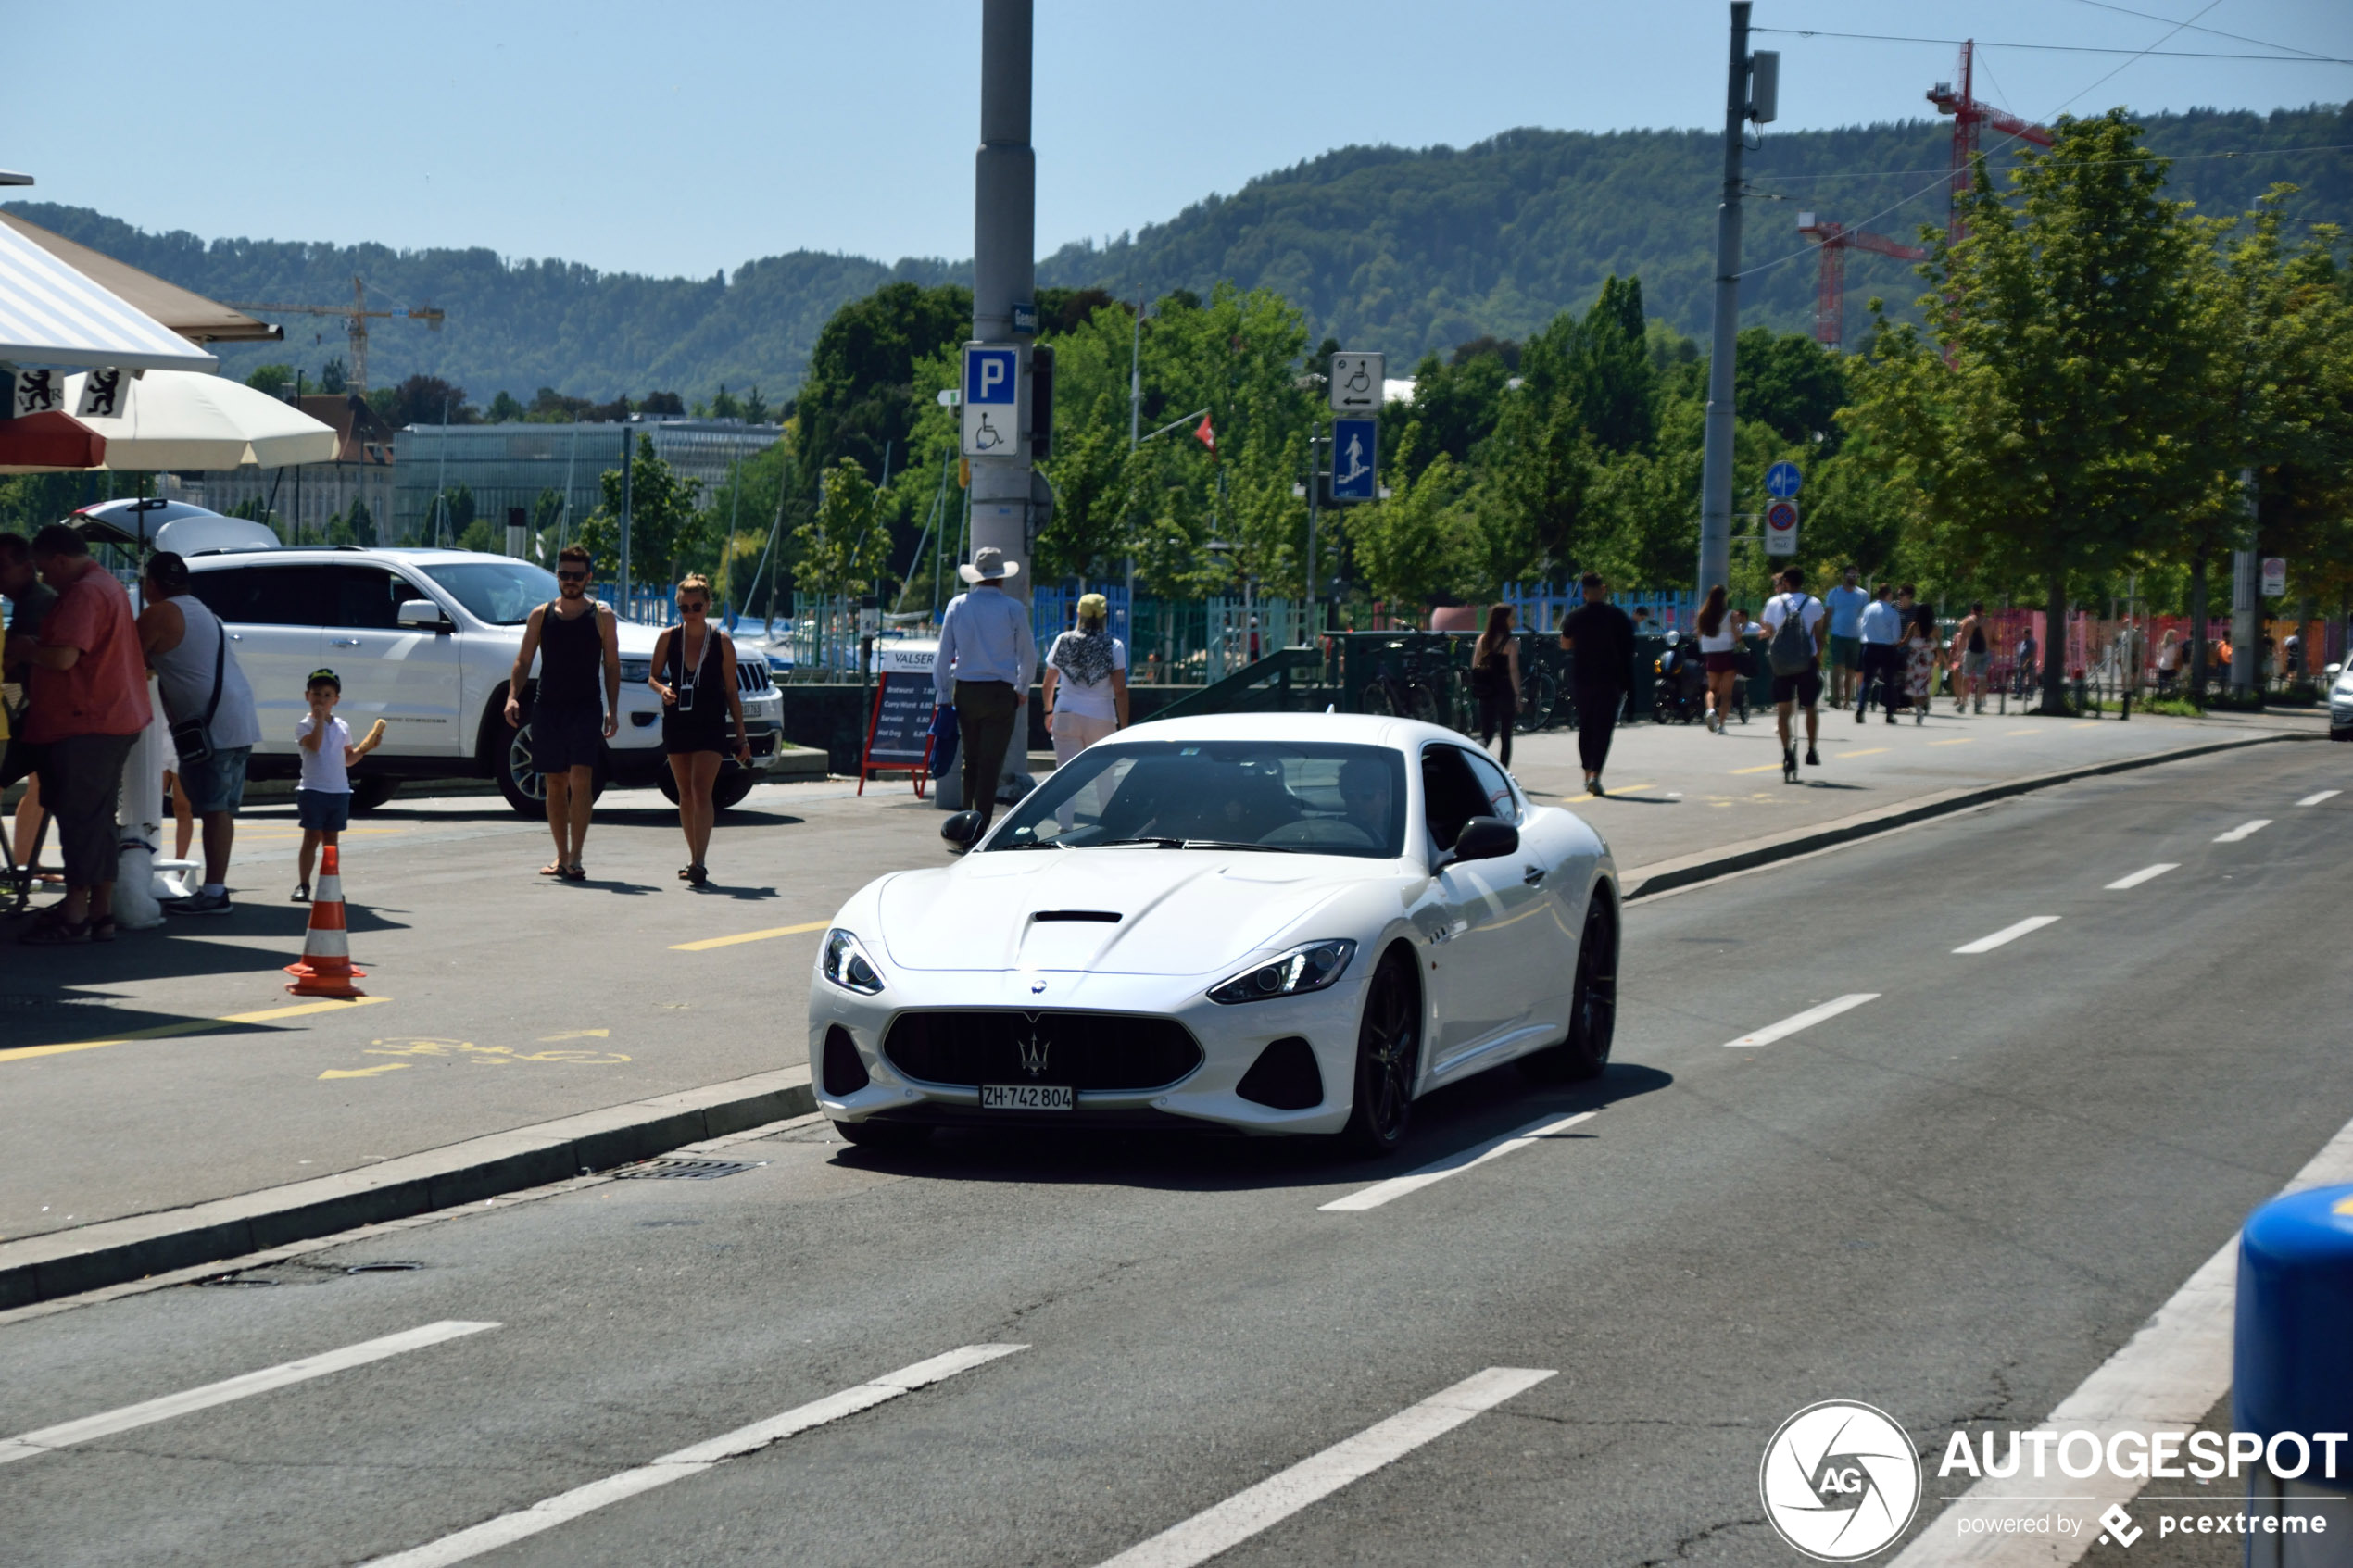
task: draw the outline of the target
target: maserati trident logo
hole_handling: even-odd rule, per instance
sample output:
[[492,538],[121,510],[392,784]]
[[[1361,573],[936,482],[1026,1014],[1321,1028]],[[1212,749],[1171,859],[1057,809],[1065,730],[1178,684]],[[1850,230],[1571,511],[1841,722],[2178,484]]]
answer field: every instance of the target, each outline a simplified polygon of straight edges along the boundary
[[1015,1038],[1022,1068],[1033,1079],[1041,1076],[1047,1069],[1051,1040],[1040,1032],[1037,1015],[1024,1014],[1030,1026],[1028,1034]]

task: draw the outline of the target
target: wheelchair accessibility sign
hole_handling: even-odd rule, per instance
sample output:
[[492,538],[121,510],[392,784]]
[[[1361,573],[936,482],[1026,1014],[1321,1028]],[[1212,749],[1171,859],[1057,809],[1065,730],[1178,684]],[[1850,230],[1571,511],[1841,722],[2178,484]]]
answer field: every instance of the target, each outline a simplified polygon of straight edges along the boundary
[[969,345],[965,347],[962,402],[962,452],[966,457],[1012,456],[1021,437],[1019,411],[1020,384],[1018,350],[1012,346]]

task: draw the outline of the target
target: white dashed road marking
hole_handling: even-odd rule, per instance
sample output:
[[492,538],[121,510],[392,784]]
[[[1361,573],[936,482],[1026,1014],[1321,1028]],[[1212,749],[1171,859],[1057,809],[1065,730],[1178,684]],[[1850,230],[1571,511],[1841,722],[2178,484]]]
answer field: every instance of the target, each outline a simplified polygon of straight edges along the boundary
[[366,1568],[432,1568],[462,1562],[638,1494],[692,1475],[1027,1348],[1017,1344],[986,1344],[966,1347],[905,1368],[709,1440],[661,1457],[648,1464],[590,1483],[409,1550],[373,1560]]
[[499,1326],[488,1322],[446,1321],[244,1374],[189,1390],[0,1440],[0,1465],[56,1450]]
[[2149,866],[2105,885],[2105,890],[2116,891],[2132,889],[2180,867],[2179,863],[2160,862]]
[[2021,936],[2058,922],[2061,917],[2053,915],[2041,915],[2028,918],[1975,941],[1951,950],[1957,955],[1981,954],[1999,947]]
[[2241,842],[2270,824],[2271,819],[2255,819],[2214,837],[2213,843],[2233,843]]
[[1540,1383],[1556,1374],[1554,1371],[1496,1367],[1483,1371],[1313,1456],[1103,1562],[1100,1568],[1193,1568]]
[[1726,1048],[1760,1047],[1779,1040],[1878,997],[1880,994],[1867,993],[1843,996],[1755,1032],[1726,1042]]
[[2327,789],[2299,799],[2296,804],[2299,807],[2309,807],[2318,805],[2343,793],[2338,789]]
[[1359,1211],[1376,1208],[1457,1173],[1515,1151],[1592,1118],[1596,1112],[1585,1111],[1562,1118],[1542,1120],[1442,1159],[1401,1176],[1391,1178],[1319,1207],[1319,1211]]

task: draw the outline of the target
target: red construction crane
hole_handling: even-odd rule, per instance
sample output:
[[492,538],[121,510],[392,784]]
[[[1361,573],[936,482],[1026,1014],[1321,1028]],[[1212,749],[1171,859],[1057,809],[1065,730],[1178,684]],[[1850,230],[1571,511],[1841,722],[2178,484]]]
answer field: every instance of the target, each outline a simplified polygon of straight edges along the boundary
[[1850,250],[1860,249],[1904,260],[1923,260],[1928,253],[1919,247],[1904,245],[1880,234],[1821,219],[1812,212],[1799,213],[1798,232],[1820,245],[1820,268],[1815,326],[1816,339],[1835,351],[1843,345],[1845,259]]
[[1951,160],[1951,195],[1953,203],[1948,219],[1948,243],[1957,245],[1964,236],[1965,226],[1959,213],[1958,200],[1969,190],[1975,156],[1980,150],[1982,128],[1989,125],[2011,137],[2045,148],[2053,144],[2049,131],[1976,99],[1973,94],[1973,42],[1964,42],[1959,57],[1959,83],[1957,92],[1952,82],[1937,82],[1925,95],[1942,113],[1955,117]]

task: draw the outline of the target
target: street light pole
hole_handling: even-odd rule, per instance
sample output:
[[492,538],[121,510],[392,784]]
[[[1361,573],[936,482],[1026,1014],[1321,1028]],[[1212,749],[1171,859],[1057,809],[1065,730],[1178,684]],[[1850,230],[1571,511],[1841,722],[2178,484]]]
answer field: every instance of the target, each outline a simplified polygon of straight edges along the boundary
[[1030,340],[1015,334],[1014,307],[1034,302],[1035,156],[1031,143],[1033,0],[984,0],[982,20],[981,144],[976,155],[973,338],[977,342],[1015,345],[1020,390],[1019,437],[998,454],[972,458],[972,541],[974,549],[993,546],[1025,569],[1007,582],[1007,591],[1026,602],[1032,579],[1027,568],[1033,479],[1029,420]]
[[[1734,436],[1734,366],[1738,326],[1742,223],[1743,148],[1746,121],[1751,118],[1749,31],[1750,0],[1732,0],[1724,140],[1723,184],[1718,217],[1708,396],[1705,412],[1701,526],[1695,590],[1703,596],[1718,583],[1728,584]],[[1760,119],[1771,119],[1771,105],[1764,105]]]

